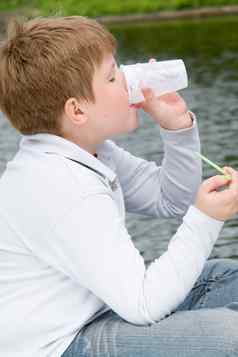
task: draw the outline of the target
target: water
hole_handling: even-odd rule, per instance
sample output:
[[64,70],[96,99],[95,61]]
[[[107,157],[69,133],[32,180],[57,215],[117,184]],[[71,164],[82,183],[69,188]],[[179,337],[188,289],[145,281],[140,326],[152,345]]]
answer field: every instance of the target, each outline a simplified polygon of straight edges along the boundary
[[[158,24],[131,25],[126,27],[121,26],[111,28],[119,43],[118,62],[126,64],[146,61],[151,57],[161,60],[182,58],[186,65],[189,76],[189,87],[181,92],[192,111],[197,115],[203,154],[221,166],[228,165],[238,169],[238,100],[238,18],[227,17],[210,19]],[[147,263],[160,255],[166,250],[168,242],[182,221],[177,219],[158,219],[145,217],[129,213],[126,220],[126,225],[135,245],[140,251]],[[128,150],[133,154],[155,162],[160,166],[163,156],[163,147],[160,136],[158,124],[154,123],[152,119],[141,111],[141,125],[135,132],[127,136],[119,137],[114,142]],[[223,230],[212,252],[211,257],[227,257],[238,258],[238,221],[236,217],[225,223]],[[16,152],[20,136],[8,123],[6,119],[0,115],[0,174],[4,171],[6,162],[12,158]],[[213,169],[204,164],[204,179],[217,173]]]

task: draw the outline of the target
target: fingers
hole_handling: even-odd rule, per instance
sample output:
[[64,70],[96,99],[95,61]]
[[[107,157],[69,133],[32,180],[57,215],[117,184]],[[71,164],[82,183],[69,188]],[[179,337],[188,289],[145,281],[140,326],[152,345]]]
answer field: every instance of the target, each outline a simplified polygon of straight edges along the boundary
[[222,168],[224,169],[223,170],[228,174],[231,176],[231,180],[229,180],[229,188],[231,191],[238,192],[238,171],[233,169],[233,168],[226,166]]
[[155,97],[154,94],[153,90],[150,88],[145,87],[141,89],[143,90],[142,91],[145,98],[147,100],[153,99]]
[[229,183],[227,179],[222,175],[217,175],[212,177],[211,177],[206,180],[202,183],[203,189],[208,193],[218,189],[219,188]]
[[228,184],[229,184],[228,188],[221,192],[222,196],[223,203],[225,206],[226,202],[229,206],[230,211],[234,214],[237,214],[238,210],[238,172],[230,167],[227,167],[223,168],[227,174],[229,174],[231,176],[231,180],[228,180]]
[[[141,89],[143,90],[142,91],[145,98],[147,100],[153,99],[155,96],[153,90],[150,88],[145,87]],[[156,62],[156,59],[152,58],[150,58],[149,60],[149,64],[150,63]]]
[[224,175],[219,175],[211,177],[203,182],[203,190],[205,190],[205,192],[210,193],[215,190],[215,191],[220,187],[227,185],[227,188],[222,191],[218,193],[220,198],[221,202],[223,202],[224,208],[225,206],[229,207],[230,212],[236,213],[238,210],[238,172],[230,167],[224,167],[223,170],[228,174],[231,176],[231,180],[227,179]]
[[226,172],[225,173],[231,176],[231,181],[236,180],[236,178],[238,175],[238,174],[237,170],[233,169],[233,168],[228,166],[224,166],[222,169]]

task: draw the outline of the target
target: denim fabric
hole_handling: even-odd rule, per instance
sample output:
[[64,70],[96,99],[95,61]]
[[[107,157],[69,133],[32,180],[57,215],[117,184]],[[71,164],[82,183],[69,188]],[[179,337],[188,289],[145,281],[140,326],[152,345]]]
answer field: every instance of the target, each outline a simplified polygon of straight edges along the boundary
[[76,336],[62,357],[188,357],[211,357],[238,356],[238,261],[230,259],[209,259],[206,264],[199,278],[194,285],[192,289],[181,305],[167,317],[153,325],[142,326],[131,324],[121,318],[112,310],[106,312],[84,327],[81,335]]

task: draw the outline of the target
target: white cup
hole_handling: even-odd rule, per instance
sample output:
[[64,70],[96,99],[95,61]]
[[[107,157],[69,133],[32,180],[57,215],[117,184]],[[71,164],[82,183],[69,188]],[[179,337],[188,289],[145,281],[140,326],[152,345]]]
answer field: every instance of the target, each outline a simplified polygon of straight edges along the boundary
[[130,65],[121,65],[120,68],[123,72],[126,80],[129,97],[129,103],[132,104],[138,103],[144,101],[145,99],[141,90],[143,87],[147,87],[151,88],[154,92],[156,96],[159,96],[167,93],[174,92],[187,87],[188,85],[188,81],[186,69],[183,60],[177,59],[178,60],[159,61],[144,63],[138,63]]

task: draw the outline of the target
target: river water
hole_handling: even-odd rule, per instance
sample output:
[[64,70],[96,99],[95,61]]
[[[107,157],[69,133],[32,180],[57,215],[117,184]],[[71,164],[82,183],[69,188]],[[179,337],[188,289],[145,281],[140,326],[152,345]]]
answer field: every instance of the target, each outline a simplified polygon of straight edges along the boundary
[[[149,24],[111,27],[111,30],[117,38],[119,43],[119,49],[117,59],[120,64],[126,64],[146,61],[152,57],[158,60],[164,60],[180,58],[184,60],[189,76],[189,87],[181,92],[189,107],[197,116],[203,154],[221,166],[228,165],[238,169],[238,46],[238,17],[225,17],[202,20],[182,21],[161,24],[153,23]],[[156,219],[128,213],[126,220],[126,225],[135,245],[140,251],[147,263],[162,254],[167,248],[168,242],[181,223],[180,219]],[[133,154],[155,162],[160,166],[163,156],[163,145],[160,137],[158,124],[154,123],[152,119],[140,111],[140,127],[129,135],[116,138],[115,142]],[[226,222],[218,240],[212,252],[210,257],[227,257],[238,258],[238,216]],[[12,158],[17,151],[20,135],[11,127],[6,119],[0,113],[0,174],[4,171],[6,162]],[[203,179],[218,173],[204,163],[203,168]]]

